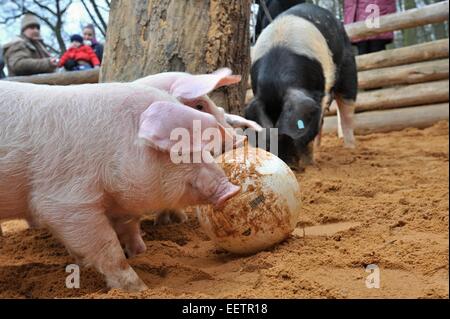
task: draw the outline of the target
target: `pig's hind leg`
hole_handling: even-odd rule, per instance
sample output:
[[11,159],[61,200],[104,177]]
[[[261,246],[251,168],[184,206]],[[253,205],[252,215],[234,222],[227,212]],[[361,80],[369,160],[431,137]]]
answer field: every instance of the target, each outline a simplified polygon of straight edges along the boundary
[[354,101],[344,99],[338,96],[336,99],[338,107],[337,118],[338,116],[338,134],[340,138],[343,138],[344,142],[344,146],[347,148],[356,148],[356,142],[354,134],[354,112],[355,108],[354,105]]
[[44,200],[35,206],[41,222],[51,230],[54,235],[60,239],[71,253],[83,261],[84,265],[92,265],[101,273],[105,276],[107,284],[109,288],[118,288],[129,291],[141,291],[146,289],[146,286],[127,262],[118,238],[103,210],[101,204],[84,204],[78,205],[50,202]]
[[348,148],[356,148],[356,142],[354,134],[354,122],[355,102],[357,97],[358,83],[357,69],[355,59],[350,45],[349,43],[346,49],[344,58],[335,88],[335,97],[338,108],[338,131],[339,137],[344,139],[344,146]]
[[188,220],[188,216],[182,211],[176,210],[166,210],[158,212],[157,211],[154,224],[157,225],[166,225],[183,223],[187,221]]
[[128,258],[132,258],[146,251],[146,247],[145,243],[142,238],[140,227],[140,217],[128,217],[126,216],[122,218],[118,218],[111,220],[111,222],[116,232],[122,247],[127,257]]

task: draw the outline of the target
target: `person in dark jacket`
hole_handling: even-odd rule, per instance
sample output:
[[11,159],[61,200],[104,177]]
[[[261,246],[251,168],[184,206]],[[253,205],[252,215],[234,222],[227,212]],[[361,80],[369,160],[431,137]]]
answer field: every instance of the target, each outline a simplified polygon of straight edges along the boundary
[[[379,10],[380,16],[395,13],[397,9],[395,0],[344,0],[344,23],[349,24],[361,21],[364,21],[374,14],[374,11],[368,6],[375,5]],[[358,47],[359,54],[366,54],[385,50],[387,45],[393,42],[394,38],[394,32],[388,32],[366,38],[353,39],[352,43]]]
[[37,17],[27,13],[22,19],[21,24],[21,35],[5,45],[3,48],[4,52],[4,59],[8,69],[8,76],[21,76],[38,74],[43,73],[51,73],[55,71],[57,67],[57,59],[51,56],[46,47],[40,35],[40,23]]
[[83,34],[84,44],[89,46],[93,49],[96,54],[98,59],[99,59],[100,63],[102,62],[104,47],[96,38],[95,27],[91,24],[87,24],[83,29]]

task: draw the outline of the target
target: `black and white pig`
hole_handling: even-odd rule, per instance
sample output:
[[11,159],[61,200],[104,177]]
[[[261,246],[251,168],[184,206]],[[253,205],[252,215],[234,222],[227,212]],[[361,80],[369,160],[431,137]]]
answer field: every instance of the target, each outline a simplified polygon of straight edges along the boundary
[[312,4],[300,4],[282,14],[262,32],[253,50],[251,74],[254,98],[245,110],[245,117],[256,122],[265,128],[278,128],[278,155],[293,168],[301,168],[313,162],[313,145],[320,146],[320,137],[323,121],[324,110],[330,106],[334,98],[338,103],[339,135],[344,138],[345,146],[351,148],[355,147],[353,128],[354,103],[357,96],[357,72],[355,59],[350,42],[343,25],[327,10]]

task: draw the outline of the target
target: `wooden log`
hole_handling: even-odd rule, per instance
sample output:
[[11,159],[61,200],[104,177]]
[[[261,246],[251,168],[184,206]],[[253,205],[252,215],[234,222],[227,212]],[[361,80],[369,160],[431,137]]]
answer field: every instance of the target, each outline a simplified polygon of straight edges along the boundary
[[[440,121],[449,120],[449,103],[439,104],[422,106],[399,109],[382,111],[375,111],[357,114],[355,116],[355,133],[361,135],[373,133],[389,132],[401,130],[412,127],[421,129],[429,127]],[[324,133],[337,133],[337,120],[336,115],[332,117],[326,117],[324,124]]]
[[418,62],[445,58],[449,58],[449,40],[447,39],[440,40],[407,47],[383,51],[364,55],[357,56],[356,58],[359,71],[363,71],[368,70],[388,67],[409,64]]
[[449,79],[445,80],[423,83],[404,86],[384,89],[360,93],[356,105],[356,112],[360,112],[385,109],[389,109],[421,105],[440,103],[449,101]]
[[[408,85],[359,93],[356,105],[356,112],[361,112],[385,109],[389,109],[428,104],[440,103],[449,101],[449,79],[437,81]],[[246,105],[250,102],[253,97],[253,93],[252,90],[248,90],[246,96]],[[336,114],[336,109],[332,107],[330,111],[325,114],[328,116]]]
[[427,82],[441,80],[449,78],[449,59],[442,59],[444,60],[430,61],[411,64],[402,66],[390,67],[375,70],[363,71],[358,74],[358,85],[360,89],[367,89],[385,87],[406,84],[411,84]]
[[380,17],[380,22],[378,27],[374,27],[367,24],[366,21],[362,21],[347,25],[346,28],[349,37],[353,40],[365,38],[386,32],[410,28],[430,24],[443,22],[449,20],[449,1],[445,1],[430,5],[420,8],[383,16]]
[[70,72],[55,73],[34,75],[30,76],[25,76],[11,77],[4,79],[8,81],[30,83],[36,84],[59,85],[64,85],[62,86],[79,84],[98,83],[99,79],[99,69],[93,69],[93,70]]

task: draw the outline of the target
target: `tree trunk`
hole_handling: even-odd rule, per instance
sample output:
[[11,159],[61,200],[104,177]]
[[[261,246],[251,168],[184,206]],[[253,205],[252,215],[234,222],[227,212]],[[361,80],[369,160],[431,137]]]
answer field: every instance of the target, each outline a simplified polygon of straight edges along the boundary
[[237,74],[242,74],[242,84],[219,90],[212,95],[213,100],[228,111],[234,113],[239,113],[244,106],[246,86],[250,63],[249,40],[250,0],[185,0],[148,0],[136,1],[114,0],[111,6],[110,21],[114,21],[108,29],[104,60],[100,77],[100,82],[123,81],[131,81],[152,74],[169,71],[180,71],[192,73],[210,73],[221,67],[229,67]]

